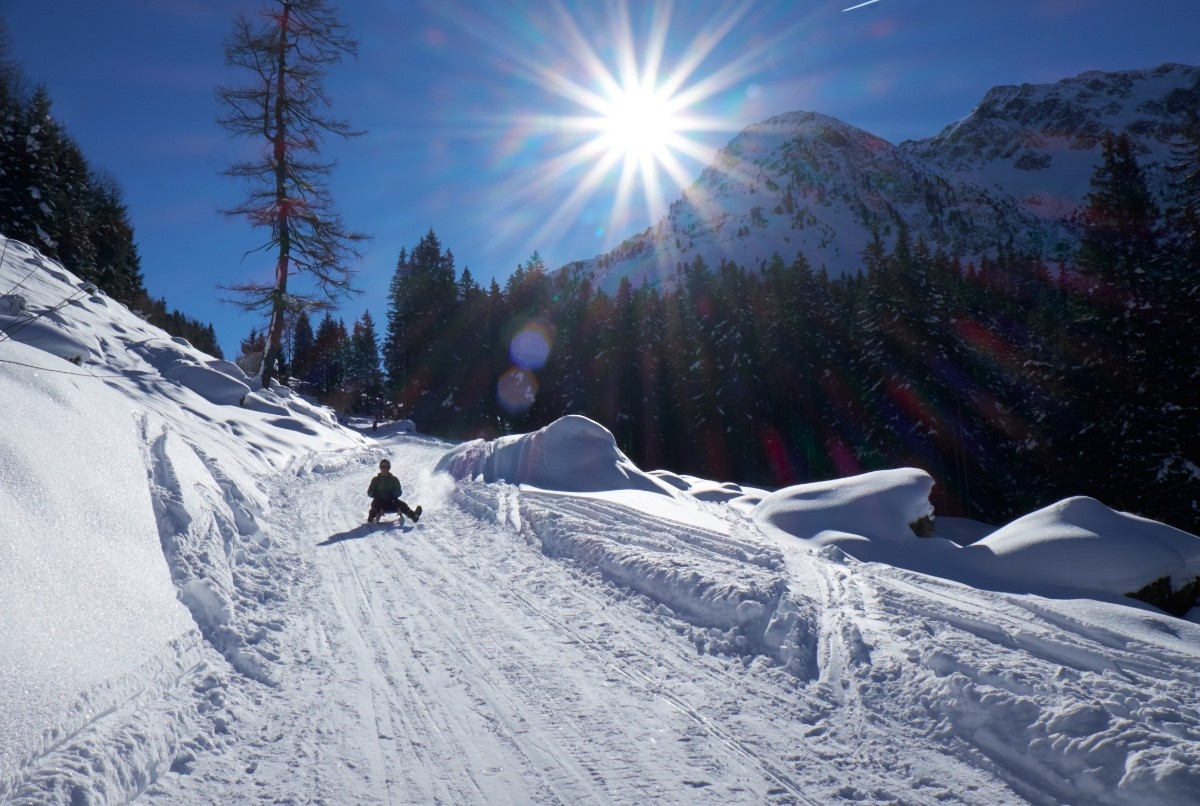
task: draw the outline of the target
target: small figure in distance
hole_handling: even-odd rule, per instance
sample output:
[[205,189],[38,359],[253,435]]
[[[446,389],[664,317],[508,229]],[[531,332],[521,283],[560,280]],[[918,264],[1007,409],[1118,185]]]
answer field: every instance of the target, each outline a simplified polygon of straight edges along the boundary
[[379,465],[379,473],[371,480],[367,494],[373,499],[368,516],[368,523],[376,523],[383,512],[395,512],[399,514],[399,521],[403,522],[404,516],[410,517],[414,522],[418,521],[422,512],[422,507],[418,505],[415,509],[411,509],[400,497],[402,488],[398,478],[390,474],[390,461],[384,458]]

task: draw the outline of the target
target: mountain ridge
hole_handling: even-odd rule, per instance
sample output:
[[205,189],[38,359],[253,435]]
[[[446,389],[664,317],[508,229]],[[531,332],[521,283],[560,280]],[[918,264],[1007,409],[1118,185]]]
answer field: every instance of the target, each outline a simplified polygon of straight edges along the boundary
[[1105,133],[1127,133],[1133,140],[1151,190],[1161,198],[1166,186],[1164,166],[1170,158],[1171,141],[1189,110],[1200,106],[1200,67],[1172,63],[1149,69],[1112,72],[1094,70],[1050,84],[1001,85],[988,90],[973,111],[929,138],[895,143],[814,110],[793,110],[747,126],[725,146],[659,222],[603,254],[564,266],[591,275],[602,289],[613,293],[625,277],[634,285],[671,283],[680,266],[700,259],[713,268],[726,259],[755,272],[776,253],[789,262],[799,253],[834,277],[857,273],[862,268],[861,253],[876,233],[889,248],[901,229],[969,262],[1011,247],[1054,261],[1069,259],[1077,243],[1067,219],[1085,201]]

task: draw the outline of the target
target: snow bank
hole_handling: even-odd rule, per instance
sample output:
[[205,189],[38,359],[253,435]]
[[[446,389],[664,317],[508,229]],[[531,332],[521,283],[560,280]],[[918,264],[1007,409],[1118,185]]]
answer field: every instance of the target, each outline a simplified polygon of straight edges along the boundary
[[[934,536],[934,509],[928,498],[935,482],[925,471],[909,468],[878,471],[852,477],[794,486],[771,492],[661,471],[642,472],[619,451],[610,432],[583,416],[568,416],[534,433],[466,443],[446,453],[436,468],[458,479],[521,484],[552,492],[599,493],[662,520],[686,523],[699,509],[729,519],[746,518],[773,540],[800,541],[815,548],[834,547],[858,560],[883,563],[963,583],[1008,591],[1036,592],[1048,596],[1105,594],[1105,598],[1129,594],[1165,577],[1175,591],[1200,575],[1200,539],[1172,527],[1112,510],[1089,498],[1071,498],[998,529],[957,518],[948,521],[947,537]],[[563,540],[556,529],[535,529],[547,552],[576,557],[630,588],[638,590],[679,611],[710,614],[699,622],[727,626],[739,622],[711,605],[711,580],[685,575],[688,584],[679,584],[675,569],[662,567],[653,553],[645,555],[626,546],[614,548],[593,536]],[[621,491],[649,491],[667,497],[663,507],[612,497]],[[749,598],[729,597],[733,609],[761,594]]]
[[1113,510],[1092,498],[1072,497],[1018,519],[964,549],[965,555],[991,576],[1030,586],[1057,585],[1118,594],[1133,593],[1151,582],[1167,577],[1178,587],[1200,575],[1200,538],[1156,521]]
[[74,367],[25,344],[4,342],[4,356],[12,361],[0,374],[0,406],[9,425],[0,432],[0,659],[0,780],[41,747],[44,736],[76,719],[69,710],[78,696],[128,674],[171,651],[168,647],[195,627],[178,601],[160,545],[132,407],[121,395],[90,378],[31,368],[22,364],[74,371]]
[[569,492],[595,492],[613,490],[641,490],[674,496],[678,491],[669,484],[637,468],[617,447],[613,435],[601,425],[581,415],[568,415],[531,434],[507,436],[490,442],[475,440],[452,450],[439,463],[437,468],[459,479],[481,477],[485,481],[528,485],[542,489]]
[[[269,414],[240,407],[250,388],[241,370],[161,331],[23,243],[1,240],[0,283],[0,405],[6,424],[0,439],[0,802],[125,802],[176,762],[200,729],[196,720],[215,719],[222,671],[210,672],[205,658],[224,659],[244,676],[271,683],[272,627],[254,615],[292,576],[259,530],[260,517],[271,510],[258,479],[287,471],[315,452],[364,448],[368,440],[337,425],[331,413],[280,387],[262,395],[280,408]],[[198,696],[218,698],[198,709],[188,693],[194,687]]]
[[750,513],[764,533],[784,538],[798,538],[816,546],[834,546],[859,560],[881,562],[978,587],[1055,596],[1098,595],[1111,599],[1136,592],[1150,583],[1165,579],[1175,591],[1200,576],[1200,538],[1158,522],[1113,510],[1089,497],[1070,498],[1018,519],[999,529],[963,520],[951,521],[948,538],[916,536],[933,532],[933,510],[928,497],[934,481],[921,470],[905,469],[874,472],[850,478],[790,487],[766,496]]

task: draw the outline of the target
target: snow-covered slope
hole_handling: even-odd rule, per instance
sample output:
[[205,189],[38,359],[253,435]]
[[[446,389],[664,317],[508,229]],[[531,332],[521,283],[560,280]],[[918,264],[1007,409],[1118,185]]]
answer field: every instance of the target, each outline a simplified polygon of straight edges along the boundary
[[992,89],[966,118],[951,125],[933,138],[900,144],[903,151],[985,187],[1000,187],[1039,215],[1049,219],[1069,212],[1084,201],[1094,169],[1100,162],[1100,145],[1105,132],[1129,134],[1137,146],[1137,157],[1151,187],[1161,192],[1166,183],[1165,166],[1171,162],[1172,142],[1186,116],[1200,106],[1200,68],[1169,63],[1152,70],[1107,73],[1093,71],[1050,85],[1003,86]]
[[[1185,582],[1196,572],[1199,538],[1076,498],[1018,520],[965,548],[928,533],[930,477],[910,468],[772,491],[636,468],[599,423],[573,416],[532,434],[452,445],[396,427],[366,438],[285,389],[254,393],[237,370],[168,338],[23,245],[1,244],[0,373],[0,613],[0,803],[621,803],[1192,804],[1200,797],[1200,626],[1123,597],[1123,587],[1155,576]],[[425,508],[419,524],[364,525],[367,484],[380,457],[389,456],[410,503]],[[955,535],[988,530],[958,521]]]
[[[239,673],[266,678],[261,627],[253,611],[272,565],[257,519],[272,506],[257,478],[280,470],[310,451],[353,448],[366,440],[337,427],[331,414],[284,390],[252,392],[242,371],[163,334],[24,244],[0,239],[0,402],[6,423],[0,435],[0,614],[0,797],[13,794],[5,784],[27,760],[66,752],[77,734],[102,717],[110,746],[90,749],[70,763],[107,770],[87,793],[117,801],[154,775],[155,753],[177,752],[182,705],[157,699],[203,676],[205,647],[215,647]],[[164,719],[140,738],[143,707]]]
[[613,292],[625,276],[635,284],[671,282],[679,265],[701,258],[712,268],[727,259],[755,272],[776,253],[788,264],[799,254],[834,277],[861,270],[861,254],[875,229],[890,248],[902,223],[916,237],[969,261],[993,253],[999,243],[1057,258],[1070,255],[1075,238],[1061,220],[1085,200],[1094,170],[1101,162],[1101,136],[1106,132],[1126,133],[1134,140],[1152,190],[1163,191],[1173,135],[1200,101],[1200,67],[1167,65],[1151,70],[1110,73],[1091,72],[1054,84],[994,88],[970,114],[933,138],[894,145],[841,121],[811,112],[792,112],[746,128],[727,145],[661,221],[604,255],[574,264],[594,273],[603,288]]

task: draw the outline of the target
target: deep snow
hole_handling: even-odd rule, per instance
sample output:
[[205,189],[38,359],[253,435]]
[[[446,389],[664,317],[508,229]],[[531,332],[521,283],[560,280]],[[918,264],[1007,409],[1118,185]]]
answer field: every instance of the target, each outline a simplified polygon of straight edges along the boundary
[[[22,244],[5,242],[0,272],[0,406],[7,421],[0,442],[0,803],[217,802],[366,803],[1193,803],[1200,799],[1200,625],[1164,614],[1121,595],[1161,576],[1183,583],[1200,572],[1200,538],[1082,499],[1069,499],[996,529],[965,521],[942,521],[933,537],[917,537],[930,516],[928,474],[905,468],[772,491],[636,468],[600,424],[569,416],[534,434],[453,445],[400,428],[354,429],[284,388],[255,393],[240,371],[166,336]],[[420,524],[365,525],[366,485],[380,456],[390,457],[410,503],[426,509]]]

